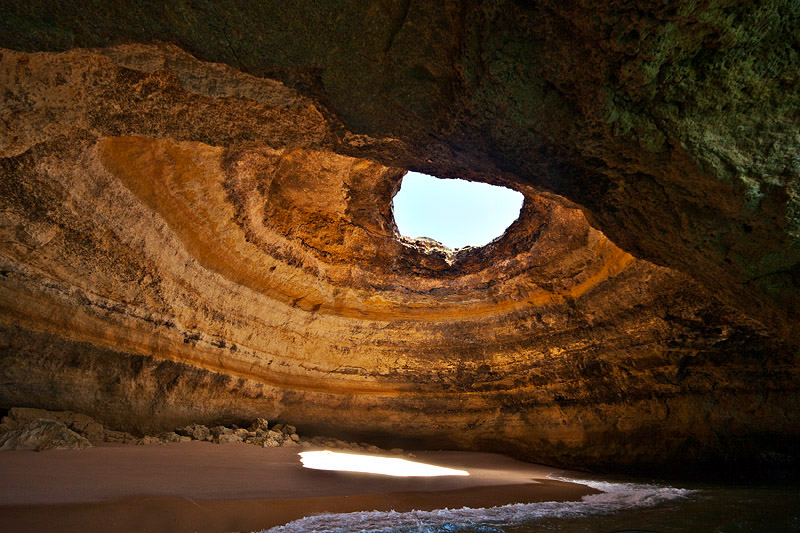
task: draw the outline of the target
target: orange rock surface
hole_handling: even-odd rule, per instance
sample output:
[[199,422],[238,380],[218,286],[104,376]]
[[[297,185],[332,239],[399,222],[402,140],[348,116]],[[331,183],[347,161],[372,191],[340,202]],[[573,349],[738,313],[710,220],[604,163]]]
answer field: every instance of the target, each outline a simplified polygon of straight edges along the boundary
[[290,422],[305,432],[429,447],[500,451],[544,463],[601,468],[659,468],[674,464],[714,464],[757,452],[785,458],[799,430],[797,349],[725,303],[685,274],[628,255],[591,225],[575,204],[502,174],[487,174],[481,179],[519,189],[526,197],[520,217],[502,237],[484,247],[453,251],[398,236],[390,207],[406,169],[354,156],[354,146],[365,138],[342,132],[313,100],[273,80],[253,77],[227,66],[201,61],[168,45],[129,45],[45,54],[3,50],[0,71],[6,96],[0,191],[0,407],[27,406],[87,413],[109,427],[142,434],[194,423],[212,424],[265,418]]

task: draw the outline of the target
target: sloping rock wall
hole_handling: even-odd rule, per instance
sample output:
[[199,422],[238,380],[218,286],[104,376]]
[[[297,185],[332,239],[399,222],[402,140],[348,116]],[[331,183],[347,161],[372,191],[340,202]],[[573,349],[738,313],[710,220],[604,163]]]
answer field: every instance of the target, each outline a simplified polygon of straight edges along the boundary
[[[760,36],[765,58],[779,55],[778,40],[793,36],[790,4],[774,3],[775,28],[724,34],[726,9],[752,18],[747,8],[711,4],[688,12],[658,8],[650,13],[601,9],[591,17],[539,4],[532,14],[516,3],[505,7],[394,5],[364,15],[393,21],[384,40],[369,32],[333,47],[330,19],[300,10],[287,19],[249,16],[222,5],[220,16],[187,17],[186,27],[168,22],[149,33],[141,24],[112,35],[102,25],[74,27],[67,8],[40,19],[36,8],[12,2],[1,8],[26,31],[2,32],[3,49],[0,70],[3,92],[0,181],[0,404],[85,412],[106,425],[142,435],[197,422],[209,425],[264,417],[292,422],[304,431],[346,437],[404,438],[420,445],[503,451],[534,460],[574,466],[640,469],[736,463],[742,457],[794,465],[800,413],[796,316],[795,170],[788,154],[797,93],[780,96],[780,85],[794,86],[796,73],[777,60],[757,95],[749,84],[728,99],[735,108],[715,123],[703,98],[711,81],[696,74],[724,61],[746,61],[739,45]],[[502,238],[485,247],[454,252],[398,237],[390,201],[410,167],[445,177],[466,177],[514,187],[527,198],[520,217]],[[174,46],[140,44],[40,53],[28,51],[157,38],[179,42],[201,58],[225,61],[238,68],[200,60]],[[756,99],[770,132],[755,144],[742,144],[758,128],[739,112]],[[319,27],[318,37],[299,45],[285,35],[301,28]],[[207,31],[225,41],[187,37],[209,19],[221,24]],[[744,170],[705,161],[725,148]],[[662,43],[664,61],[654,67],[652,43]],[[721,42],[706,55],[715,27]],[[729,88],[747,81],[730,74]],[[269,28],[284,23],[282,38]],[[351,21],[351,6],[337,20]],[[159,11],[138,14],[151,22]]]
[[[54,51],[135,42],[172,42],[203,60],[225,63],[260,78],[278,79],[312,99],[329,121],[328,140],[341,152],[439,176],[491,180],[498,174],[556,193],[584,207],[592,224],[633,255],[688,273],[729,304],[761,322],[762,326],[797,344],[800,313],[800,234],[797,124],[800,117],[800,4],[791,0],[744,2],[732,0],[649,2],[522,2],[511,0],[426,2],[385,0],[380,2],[338,1],[288,6],[282,2],[120,2],[91,5],[69,0],[55,8],[47,1],[11,0],[0,6],[0,46],[27,51]],[[224,78],[243,78],[223,67],[184,71],[173,78],[141,74],[141,70],[158,70],[161,60],[129,57],[133,70],[118,73],[141,78],[130,85],[150,107],[139,124],[114,122],[122,113],[103,104],[129,105],[128,91],[103,93],[92,103],[94,119],[120,131],[163,129],[158,123],[181,111],[172,104],[169,88],[199,89],[218,97],[235,97]],[[263,143],[266,130],[283,127],[260,114],[237,115],[218,100],[201,111],[203,126],[172,126],[171,137],[213,143],[251,139]],[[233,138],[225,126],[232,120],[250,125]],[[146,97],[160,85],[161,100]],[[103,79],[97,85],[114,87],[113,78]],[[308,120],[297,123],[299,128],[314,127]],[[319,136],[308,135],[305,144],[319,141]]]

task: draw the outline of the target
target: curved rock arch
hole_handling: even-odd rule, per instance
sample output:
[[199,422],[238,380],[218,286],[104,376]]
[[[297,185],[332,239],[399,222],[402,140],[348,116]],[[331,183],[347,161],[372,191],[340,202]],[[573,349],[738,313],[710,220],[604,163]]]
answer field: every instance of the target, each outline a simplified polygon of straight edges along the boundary
[[[549,12],[539,23],[524,13],[514,26],[502,21],[511,15],[473,7],[429,17],[414,4],[408,14],[376,13],[399,21],[384,52],[401,62],[371,63],[349,96],[343,58],[315,50],[322,73],[273,54],[256,66],[252,52],[223,58],[224,49],[186,46],[201,57],[226,61],[241,68],[199,60],[172,45],[130,45],[41,53],[3,50],[4,122],[2,203],[7,216],[2,247],[3,404],[73,409],[125,430],[142,431],[259,416],[289,420],[304,429],[466,448],[509,451],[529,459],[576,466],[645,468],[733,461],[757,449],[790,457],[797,429],[796,265],[791,230],[796,169],[771,182],[755,174],[773,175],[789,135],[779,124],[769,133],[779,150],[767,161],[757,143],[746,152],[737,133],[735,150],[690,128],[692,113],[671,115],[671,77],[654,84],[641,49],[699,19],[705,38],[732,39],[713,18],[722,8],[693,13],[616,14],[603,10],[599,27],[575,13]],[[465,177],[514,187],[527,197],[521,217],[498,242],[456,255],[398,238],[391,215],[391,197],[407,167],[446,177]],[[606,79],[564,75],[584,53],[617,72],[619,85],[609,94]],[[442,22],[445,36],[423,63],[407,39],[430,42],[435,21]],[[68,47],[23,39],[23,32],[3,36],[3,44],[24,50]],[[736,214],[758,190],[760,210],[776,208],[785,218]],[[679,68],[696,41],[667,53],[661,72]],[[731,41],[701,67],[745,58]],[[749,155],[748,175],[732,182],[727,162]],[[764,104],[765,117],[797,106],[789,96]],[[601,28],[612,33],[605,50],[583,49]],[[532,51],[564,60],[558,71],[528,57]],[[674,270],[630,256],[595,227],[601,227],[627,250],[678,269]],[[569,17],[569,46],[548,25]],[[106,36],[80,34],[77,45],[110,45]],[[686,65],[698,99],[701,64]],[[522,66],[544,72],[544,84],[533,83]],[[513,46],[536,29],[532,49]],[[770,36],[773,42],[793,27],[781,22]],[[795,83],[778,66],[776,83]],[[166,40],[187,44],[181,31]],[[615,20],[638,33],[619,33]],[[404,90],[396,76],[413,80]]]

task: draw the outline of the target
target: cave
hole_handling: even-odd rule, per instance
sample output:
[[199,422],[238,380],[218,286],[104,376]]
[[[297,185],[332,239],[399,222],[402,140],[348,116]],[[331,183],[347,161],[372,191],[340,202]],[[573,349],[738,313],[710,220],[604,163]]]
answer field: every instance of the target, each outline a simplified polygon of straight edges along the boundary
[[[692,479],[698,476],[795,479],[800,469],[800,144],[800,3],[788,1],[626,2],[418,1],[332,2],[288,6],[279,2],[60,2],[57,9],[45,2],[9,0],[0,5],[0,233],[0,411],[24,408],[84,414],[111,431],[140,438],[193,424],[246,428],[256,418],[296,427],[297,432],[393,448],[493,453],[532,463],[590,472]],[[424,235],[403,236],[394,220],[393,201],[409,171],[505,187],[524,196],[519,215],[498,237],[480,246],[450,247]]]

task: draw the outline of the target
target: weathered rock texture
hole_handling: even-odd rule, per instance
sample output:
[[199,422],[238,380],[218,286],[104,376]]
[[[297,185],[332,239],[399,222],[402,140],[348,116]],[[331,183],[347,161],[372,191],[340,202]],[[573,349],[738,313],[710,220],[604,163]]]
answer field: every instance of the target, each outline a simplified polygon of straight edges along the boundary
[[[318,9],[160,3],[156,6],[54,9],[32,2],[3,4],[2,57],[0,228],[0,404],[82,411],[115,428],[146,434],[197,422],[209,425],[261,417],[290,420],[303,430],[345,436],[404,437],[426,445],[505,451],[530,459],[574,466],[637,468],[726,463],[757,455],[792,463],[800,425],[798,330],[798,136],[798,4],[667,3],[636,11],[611,2],[569,9],[545,2],[529,8],[520,3],[362,3]],[[406,168],[512,186],[527,197],[521,215],[502,238],[483,248],[454,252],[398,237],[390,205]],[[108,45],[128,41],[173,41],[195,55],[168,44]]]
[[[49,411],[33,408],[11,408],[7,416],[3,417],[0,426],[0,440],[9,432],[23,430],[32,424],[43,420],[57,422],[66,429],[91,443],[106,442],[126,444],[136,443],[139,439],[128,433],[105,428],[88,415],[66,411]],[[77,446],[81,448],[85,446]]]
[[90,442],[82,436],[66,427],[62,422],[46,419],[36,419],[30,421],[14,430],[0,434],[0,450],[21,450],[42,451],[54,449],[82,449],[91,447]]

